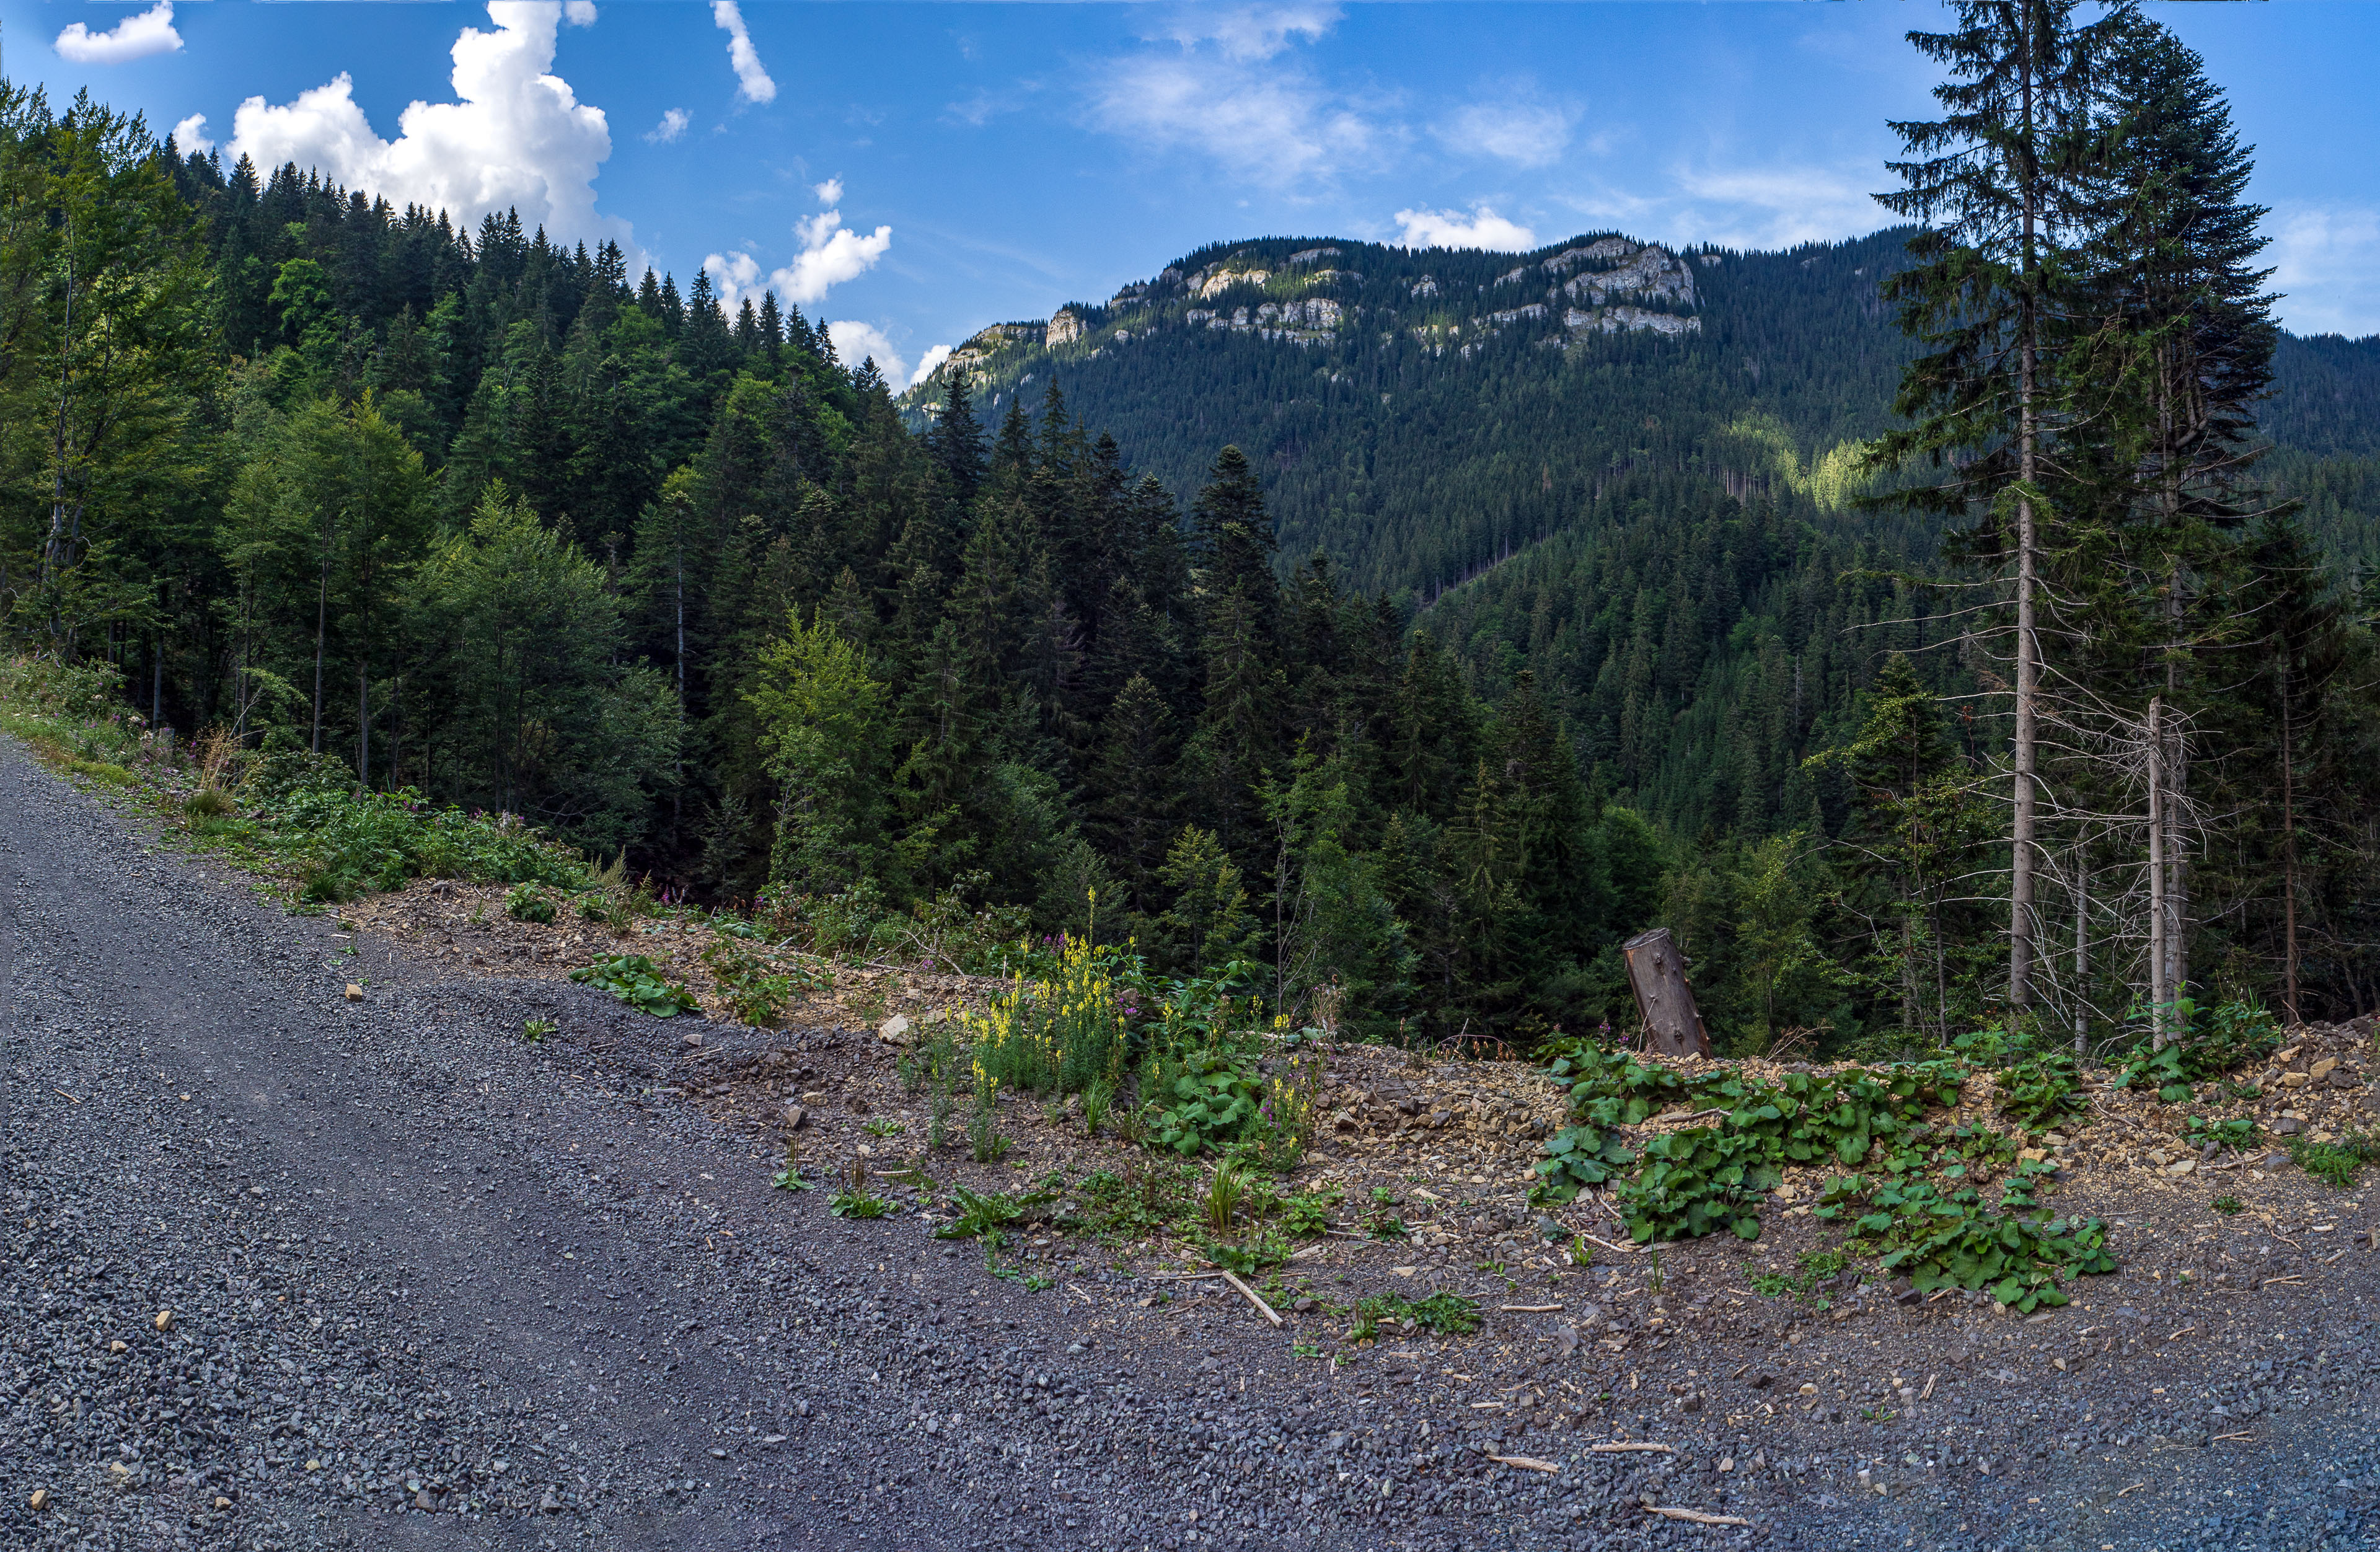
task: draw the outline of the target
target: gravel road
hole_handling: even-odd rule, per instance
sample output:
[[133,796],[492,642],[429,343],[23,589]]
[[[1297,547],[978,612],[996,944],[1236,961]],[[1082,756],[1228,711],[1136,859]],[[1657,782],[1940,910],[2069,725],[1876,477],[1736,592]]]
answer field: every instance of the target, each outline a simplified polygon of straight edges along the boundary
[[[2377,1529],[2369,1270],[2339,1292],[2326,1322],[2187,1374],[2101,1368],[2097,1386],[1911,1416],[1888,1446],[1837,1418],[1769,1426],[1755,1460],[1718,1417],[1633,1414],[1518,1424],[1402,1396],[1390,1372],[1331,1375],[1232,1305],[1143,1306],[1148,1288],[1093,1268],[1041,1292],[986,1277],[978,1252],[930,1240],[911,1217],[848,1224],[820,1198],[770,1189],[772,1158],[670,1093],[685,1030],[565,984],[446,979],[322,918],[291,917],[225,867],[169,851],[132,816],[67,787],[0,739],[0,940],[7,1262],[0,1281],[0,1544],[11,1547],[1050,1547],[2119,1546],[2367,1546]],[[2252,1440],[2214,1444],[2203,1416],[2168,1423],[2123,1397],[2147,1384],[2224,1384]],[[1675,1453],[1588,1454],[1617,1421]],[[1751,1522],[1716,1528],[1649,1516],[1647,1502]],[[1548,1380],[1564,1360],[1544,1341],[1514,1374]],[[1489,1454],[1544,1458],[1556,1472],[1495,1463]],[[530,1017],[561,1026],[540,1044],[521,1037]]]

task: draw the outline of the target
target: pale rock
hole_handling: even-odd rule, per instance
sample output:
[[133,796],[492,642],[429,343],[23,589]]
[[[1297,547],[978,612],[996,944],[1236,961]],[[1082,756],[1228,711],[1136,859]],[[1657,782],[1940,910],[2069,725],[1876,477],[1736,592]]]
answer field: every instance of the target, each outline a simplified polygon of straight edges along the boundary
[[347,983],[345,988],[345,999],[349,1001],[358,1001],[362,1000],[363,994],[361,987],[355,983]]
[[1084,336],[1085,327],[1079,316],[1070,309],[1062,309],[1051,317],[1046,327],[1045,341],[1048,347],[1054,348],[1072,343]]
[[885,1043],[897,1047],[912,1044],[915,1038],[913,1022],[905,1014],[894,1014],[880,1024],[877,1030],[878,1037]]

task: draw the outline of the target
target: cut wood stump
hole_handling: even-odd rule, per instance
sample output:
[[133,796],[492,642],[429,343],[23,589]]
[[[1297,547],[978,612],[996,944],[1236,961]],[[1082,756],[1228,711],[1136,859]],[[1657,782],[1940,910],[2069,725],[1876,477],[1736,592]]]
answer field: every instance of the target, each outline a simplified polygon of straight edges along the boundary
[[1710,1043],[1685,973],[1689,964],[1666,928],[1654,928],[1626,941],[1621,950],[1645,1034],[1647,1052],[1674,1056],[1710,1056]]

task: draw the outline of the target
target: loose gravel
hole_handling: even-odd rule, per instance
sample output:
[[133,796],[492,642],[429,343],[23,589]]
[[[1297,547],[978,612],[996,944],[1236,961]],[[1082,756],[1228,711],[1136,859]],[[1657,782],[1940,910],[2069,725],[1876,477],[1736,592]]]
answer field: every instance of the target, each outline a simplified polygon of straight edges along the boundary
[[[682,1030],[565,983],[461,979],[260,898],[240,874],[169,851],[128,806],[78,793],[0,741],[0,957],[7,1259],[0,1286],[0,1545],[9,1547],[2309,1547],[2372,1545],[2379,1527],[2370,1252],[2342,1262],[2293,1328],[2186,1357],[2154,1341],[2167,1309],[2124,1289],[2125,1355],[1953,1401],[1910,1394],[1880,1423],[1819,1398],[1742,1432],[1714,1365],[1693,1404],[1647,1380],[1638,1411],[1519,1405],[1587,1372],[1546,1319],[1330,1372],[1220,1294],[1149,1306],[1150,1285],[1092,1270],[1038,1292],[985,1276],[978,1251],[931,1240],[913,1216],[855,1223],[830,1217],[823,1193],[775,1192],[764,1145],[673,1093]],[[1415,1379],[1492,1353],[1513,1405],[1481,1409]],[[2012,1357],[2035,1331],[1969,1306],[1960,1328],[1977,1364]],[[1786,1373],[1803,1318],[1778,1312],[1771,1370]],[[1653,1516],[1648,1504],[1750,1523],[1716,1526]],[[1592,1452],[1621,1432],[1670,1451]],[[560,1025],[540,1044],[521,1037],[529,1018]]]

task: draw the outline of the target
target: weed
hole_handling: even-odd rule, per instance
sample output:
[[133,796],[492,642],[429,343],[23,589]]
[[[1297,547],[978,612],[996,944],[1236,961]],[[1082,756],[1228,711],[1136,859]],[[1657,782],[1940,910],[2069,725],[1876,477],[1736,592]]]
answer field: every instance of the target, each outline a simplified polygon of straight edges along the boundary
[[698,1004],[687,988],[666,982],[650,958],[638,955],[601,955],[590,964],[570,973],[569,979],[610,991],[616,999],[653,1016],[663,1017],[698,1011]]
[[965,1239],[996,1234],[1006,1226],[1026,1216],[1031,1210],[1051,1200],[1053,1193],[1045,1192],[1019,1196],[995,1193],[978,1194],[962,1186],[953,1186],[950,1206],[956,1217],[935,1231],[936,1238]]
[[552,1020],[541,1018],[530,1018],[524,1021],[523,1031],[524,1039],[530,1043],[537,1043],[558,1032],[558,1024]]
[[1328,1064],[1319,1051],[1289,1058],[1284,1071],[1270,1079],[1255,1122],[1257,1158],[1265,1168],[1284,1173],[1299,1166],[1312,1136]]
[[2243,1117],[2214,1122],[2204,1116],[2194,1115],[2189,1118],[2187,1133],[2184,1141],[2192,1146],[2203,1148],[2210,1143],[2226,1151],[2244,1151],[2258,1146],[2260,1127],[2252,1118]]
[[2060,1275],[2114,1272],[2117,1263],[2105,1248],[2106,1226],[2100,1219],[2055,1217],[2032,1201],[2033,1170],[2025,1170],[2004,1186],[1998,1202],[1987,1206],[1973,1186],[1945,1190],[1923,1179],[1893,1178],[1874,1182],[1857,1175],[1831,1182],[1814,1216],[1834,1218],[1866,1207],[1853,1225],[1862,1241],[1883,1251],[1879,1270],[1908,1276],[1920,1292],[1944,1288],[1990,1289],[1997,1300],[2024,1312],[2069,1302],[2058,1282]]
[[905,1123],[897,1119],[887,1117],[876,1117],[863,1122],[863,1129],[873,1135],[881,1138],[895,1135],[905,1130]]
[[1617,1135],[1588,1125],[1573,1125],[1556,1134],[1547,1144],[1546,1156],[1533,1166],[1538,1180],[1529,1194],[1531,1205],[1540,1206],[1570,1203],[1583,1189],[1606,1182],[1635,1160],[1635,1155],[1621,1144]]
[[1096,1137],[1105,1123],[1114,1097],[1115,1086],[1113,1080],[1103,1077],[1087,1085],[1082,1094],[1082,1114],[1087,1136]]
[[1754,1276],[1750,1284],[1754,1291],[1765,1297],[1791,1296],[1794,1301],[1823,1311],[1831,1308],[1831,1301],[1814,1292],[1819,1283],[1840,1275],[1848,1266],[1849,1256],[1840,1250],[1803,1252],[1797,1259],[1797,1273],[1791,1275],[1771,1273]]
[[997,1132],[996,1104],[999,1083],[997,1079],[978,1075],[976,1103],[970,1117],[967,1131],[971,1156],[978,1164],[997,1163],[1010,1148],[1011,1141]]
[[1283,1231],[1294,1237],[1309,1239],[1321,1237],[1329,1230],[1333,1211],[1343,1198],[1343,1189],[1334,1186],[1317,1192],[1293,1194],[1280,1199]]
[[1413,1328],[1428,1329],[1443,1335],[1462,1335],[1477,1329],[1481,1322],[1477,1302],[1451,1292],[1440,1291],[1415,1303],[1392,1294],[1368,1296],[1357,1302],[1352,1311],[1355,1318],[1347,1339],[1358,1341],[1376,1338],[1380,1322],[1392,1320]]
[[1027,1291],[1042,1291],[1055,1286],[1055,1279],[1048,1277],[1029,1274],[1023,1278],[1023,1285]]
[[192,794],[183,804],[183,812],[193,820],[220,818],[231,813],[234,806],[230,796],[219,787],[206,786]]
[[1302,1340],[1293,1343],[1293,1357],[1302,1359],[1318,1358],[1321,1354],[1320,1348],[1316,1344]]
[[1227,1158],[1216,1168],[1201,1204],[1202,1213],[1208,1230],[1217,1237],[1228,1237],[1245,1192],[1245,1182],[1240,1159]]
[[1148,1146],[1169,1149],[1185,1158],[1235,1142],[1261,1117],[1266,1092],[1246,1058],[1213,1049],[1181,1054],[1164,1054],[1154,1061],[1143,1092],[1152,1096]]
[[815,990],[819,978],[804,971],[783,972],[732,939],[716,939],[703,951],[702,959],[714,975],[722,1000],[738,1021],[757,1026],[773,1026],[796,991]]
[[2214,1199],[2210,1205],[2213,1210],[2221,1215],[2228,1216],[2236,1215],[2243,1210],[2243,1205],[2240,1198],[2232,1195],[2224,1195]]
[[881,1219],[892,1209],[891,1204],[868,1191],[868,1174],[865,1159],[855,1158],[850,1168],[846,1188],[830,1199],[830,1212],[836,1217],[867,1219]]
[[1278,1233],[1268,1231],[1256,1235],[1242,1244],[1210,1240],[1201,1240],[1201,1248],[1214,1265],[1244,1277],[1251,1277],[1286,1261],[1290,1253],[1290,1246]]
[[1035,1092],[1075,1093],[1101,1078],[1111,1082],[1121,1073],[1128,1041],[1123,996],[1112,953],[1070,935],[1065,938],[1049,978],[1027,980],[1020,972],[1012,977],[1010,990],[993,999],[985,1015],[962,1014],[975,1062],[980,1071],[1013,1088]]
[[1659,1249],[1656,1247],[1649,1252],[1649,1269],[1647,1279],[1646,1291],[1657,1297],[1665,1291],[1665,1278]]
[[772,1177],[772,1185],[779,1189],[807,1191],[813,1189],[816,1182],[807,1181],[801,1177],[797,1164],[789,1158],[785,1166]]
[[505,914],[513,919],[537,925],[551,925],[555,918],[556,912],[552,898],[546,891],[532,883],[521,882],[514,885],[507,892],[504,902]]
[[1723,1227],[1745,1240],[1757,1239],[1760,1228],[1755,1206],[1758,1196],[1782,1181],[1781,1170],[1766,1159],[1760,1139],[1738,1133],[1695,1128],[1656,1135],[1645,1143],[1640,1173],[1620,1183],[1613,1194],[1635,1243],[1699,1236]]
[[2380,1159],[2380,1141],[2366,1134],[2350,1134],[2333,1143],[2315,1143],[2303,1136],[2289,1137],[2287,1146],[2291,1160],[2313,1178],[2343,1190],[2354,1187],[2362,1166]]

